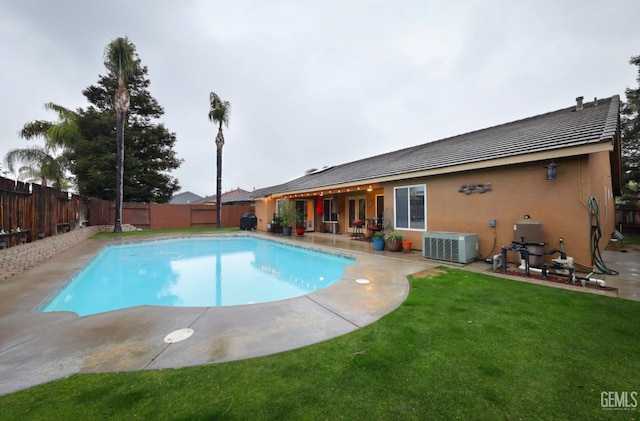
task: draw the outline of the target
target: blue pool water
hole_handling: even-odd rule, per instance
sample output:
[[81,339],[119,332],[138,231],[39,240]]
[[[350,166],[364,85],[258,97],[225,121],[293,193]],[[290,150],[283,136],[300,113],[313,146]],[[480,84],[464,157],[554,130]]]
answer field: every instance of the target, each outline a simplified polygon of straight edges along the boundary
[[142,305],[210,307],[238,305],[274,301],[303,295],[326,287],[342,278],[345,265],[354,263],[353,259],[282,244],[267,240],[245,237],[224,237],[206,238],[200,237],[153,241],[108,247],[99,254],[79,273],[47,304],[40,309],[44,312],[59,311],[70,311],[82,316]]

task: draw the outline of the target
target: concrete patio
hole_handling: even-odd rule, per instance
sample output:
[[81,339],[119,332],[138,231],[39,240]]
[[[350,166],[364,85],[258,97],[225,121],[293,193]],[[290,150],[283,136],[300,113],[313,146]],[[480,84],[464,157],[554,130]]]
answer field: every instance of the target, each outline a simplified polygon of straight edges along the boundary
[[[206,364],[256,357],[298,348],[342,335],[374,322],[400,305],[410,292],[406,275],[430,270],[445,263],[422,258],[420,252],[400,253],[373,250],[371,243],[349,239],[349,235],[310,234],[288,238],[257,233],[238,235],[253,235],[334,252],[338,249],[356,259],[356,263],[347,267],[343,279],[328,288],[300,297],[275,302],[242,306],[185,308],[143,306],[83,317],[70,313],[39,313],[34,310],[108,243],[123,240],[86,240],[27,271],[0,283],[0,395],[5,394],[78,373],[87,373],[159,369]],[[636,249],[625,252],[604,251],[604,257],[608,266],[621,272],[619,276],[607,278],[607,284],[617,287],[619,298],[640,300],[640,254]],[[164,343],[167,334],[182,328],[194,329],[193,336],[181,342]],[[540,283],[550,286],[615,296],[615,294],[573,286],[561,286],[526,278],[504,276],[520,281]],[[487,272],[491,265],[479,262],[466,265],[452,265],[467,270]],[[362,278],[370,280],[370,284],[361,284],[355,281]],[[125,241],[138,241],[145,237],[135,237]]]

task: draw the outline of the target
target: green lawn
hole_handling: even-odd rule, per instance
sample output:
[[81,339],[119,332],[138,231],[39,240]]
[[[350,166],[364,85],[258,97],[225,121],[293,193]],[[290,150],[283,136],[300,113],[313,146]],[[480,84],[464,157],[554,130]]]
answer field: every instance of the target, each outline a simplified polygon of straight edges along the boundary
[[239,231],[239,228],[235,227],[223,228],[215,228],[207,227],[205,228],[195,228],[173,229],[148,230],[136,231],[128,231],[119,233],[109,232],[101,232],[94,235],[90,238],[115,238],[129,236],[151,235],[160,234],[192,233],[221,232],[232,232]]
[[266,357],[200,367],[155,371],[74,376],[0,398],[1,419],[56,419],[69,420],[110,419],[233,420],[282,419],[370,420],[443,419],[532,420],[639,419],[640,409],[608,411],[601,408],[601,392],[640,392],[640,302],[567,291],[451,269],[442,269],[438,275],[413,279],[410,296],[398,309],[370,326],[321,344]]
[[633,233],[629,233],[624,236],[624,241],[626,245],[640,246],[640,234]]

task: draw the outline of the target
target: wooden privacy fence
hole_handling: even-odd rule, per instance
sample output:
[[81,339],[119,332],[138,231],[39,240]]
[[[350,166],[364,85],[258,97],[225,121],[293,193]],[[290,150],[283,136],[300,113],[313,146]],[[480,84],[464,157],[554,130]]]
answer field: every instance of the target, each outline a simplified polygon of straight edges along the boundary
[[18,182],[0,176],[0,245],[7,247],[23,242],[31,241],[71,230],[80,225],[86,218],[86,204],[83,197],[48,187],[43,187],[37,184]]
[[[122,212],[122,224],[131,224],[143,230],[156,229],[215,227],[217,213],[215,205],[192,204],[168,204],[146,203],[134,203],[124,202]],[[92,198],[89,201],[89,225],[113,225],[115,218],[115,202]],[[238,227],[243,213],[254,213],[254,206],[247,204],[237,205],[222,205],[221,223],[222,227]]]
[[619,229],[623,232],[629,233],[634,232],[640,232],[640,205],[628,205],[616,204],[616,223]]
[[[85,225],[113,225],[115,218],[115,209],[114,202],[93,198],[88,199],[81,196],[36,184],[19,182],[0,176],[0,249],[70,231]],[[155,229],[216,227],[216,205],[188,204],[123,203],[123,224],[130,224],[144,230]],[[223,227],[239,227],[241,215],[254,211],[254,206],[249,204],[222,205],[221,223]]]

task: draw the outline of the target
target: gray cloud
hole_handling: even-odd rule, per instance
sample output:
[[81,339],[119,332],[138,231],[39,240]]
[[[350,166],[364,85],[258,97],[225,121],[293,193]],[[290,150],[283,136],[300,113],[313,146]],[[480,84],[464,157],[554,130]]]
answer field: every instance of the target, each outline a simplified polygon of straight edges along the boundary
[[162,2],[147,0],[132,2],[61,1],[53,2],[0,0],[0,51],[5,62],[0,68],[0,155],[27,143],[15,134],[28,120],[54,118],[42,108],[49,101],[73,108],[87,105],[81,91],[103,75],[102,52],[109,40],[126,35],[135,44],[143,64],[148,67],[152,94],[166,110],[162,122],[177,135],[176,153],[186,161],[175,173],[183,188],[204,196],[215,193],[215,127],[207,119],[209,91],[214,91],[233,104],[230,125],[225,134],[223,189],[262,187],[287,181],[312,167],[319,168],[494,125],[572,105],[576,96],[601,97],[624,93],[625,87],[634,86],[637,69],[628,64],[629,57],[640,54],[639,7],[635,1],[546,1],[514,2],[496,1],[332,1],[318,2],[200,1]]

